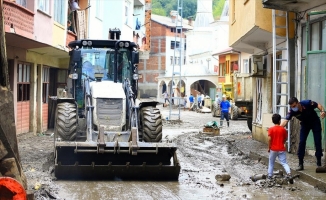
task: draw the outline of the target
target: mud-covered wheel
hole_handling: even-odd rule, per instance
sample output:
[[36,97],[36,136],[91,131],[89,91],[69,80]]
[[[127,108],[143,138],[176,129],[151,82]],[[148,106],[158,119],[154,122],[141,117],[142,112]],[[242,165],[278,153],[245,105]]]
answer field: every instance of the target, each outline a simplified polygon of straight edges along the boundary
[[238,115],[239,111],[238,113],[239,108],[237,106],[233,105],[231,107],[231,119],[233,120],[237,120],[238,119]]
[[141,113],[142,131],[142,137],[145,142],[161,142],[162,140],[162,120],[160,110],[154,107],[146,107],[141,109]]
[[63,102],[65,103],[58,103],[56,111],[57,111],[56,115],[55,130],[55,135],[56,137],[60,137],[63,141],[72,141],[76,138],[77,130],[77,117],[76,108],[75,104],[67,102]]
[[250,131],[252,132],[252,117],[247,117],[247,125]]

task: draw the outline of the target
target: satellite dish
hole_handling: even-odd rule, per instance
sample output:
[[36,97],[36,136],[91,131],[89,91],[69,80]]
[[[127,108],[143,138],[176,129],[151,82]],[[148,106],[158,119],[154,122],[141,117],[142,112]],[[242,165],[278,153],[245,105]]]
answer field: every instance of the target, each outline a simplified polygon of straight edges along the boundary
[[72,11],[75,11],[80,9],[80,8],[77,2],[73,1],[74,2],[71,2],[70,6]]

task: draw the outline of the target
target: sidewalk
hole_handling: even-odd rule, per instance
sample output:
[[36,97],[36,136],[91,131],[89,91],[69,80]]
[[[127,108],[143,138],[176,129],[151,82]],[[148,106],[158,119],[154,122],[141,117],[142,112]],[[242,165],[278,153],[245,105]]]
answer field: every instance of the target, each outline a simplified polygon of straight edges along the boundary
[[[326,193],[326,173],[315,173],[316,167],[316,158],[313,156],[305,156],[304,161],[304,171],[295,171],[295,169],[298,165],[298,159],[296,154],[287,153],[287,160],[290,167],[292,175],[298,174],[300,175],[299,179],[310,184],[311,185]],[[254,140],[248,135],[246,138],[234,138],[235,140],[234,144],[238,150],[247,155],[252,159],[258,160],[268,166],[268,162],[269,156],[267,145],[264,144],[258,141]],[[284,171],[283,167],[279,164],[278,159],[275,164],[275,169],[281,169]],[[324,160],[323,164],[326,164]]]

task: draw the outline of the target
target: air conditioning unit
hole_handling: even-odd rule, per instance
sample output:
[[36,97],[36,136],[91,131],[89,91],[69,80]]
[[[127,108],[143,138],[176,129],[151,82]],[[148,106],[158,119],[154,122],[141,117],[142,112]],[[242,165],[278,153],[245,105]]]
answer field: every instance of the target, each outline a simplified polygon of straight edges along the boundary
[[265,74],[266,66],[264,64],[264,56],[260,55],[252,55],[249,59],[249,67],[251,75],[262,76]]

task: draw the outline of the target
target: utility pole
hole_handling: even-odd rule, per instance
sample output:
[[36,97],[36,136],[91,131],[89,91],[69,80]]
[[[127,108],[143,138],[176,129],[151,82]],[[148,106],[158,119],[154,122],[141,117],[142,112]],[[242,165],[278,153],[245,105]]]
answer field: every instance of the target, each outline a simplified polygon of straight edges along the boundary
[[[18,150],[17,138],[16,134],[14,102],[13,98],[13,94],[10,90],[9,79],[8,66],[6,48],[5,32],[3,10],[3,0],[0,0],[0,177],[10,177],[15,179],[21,184],[23,188],[27,189],[27,181],[21,166]],[[0,187],[0,194],[4,194],[5,191],[4,187]],[[6,188],[10,191],[13,190],[10,188]]]

